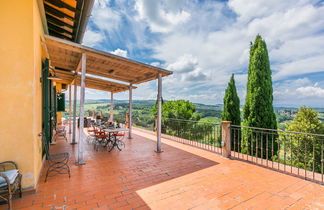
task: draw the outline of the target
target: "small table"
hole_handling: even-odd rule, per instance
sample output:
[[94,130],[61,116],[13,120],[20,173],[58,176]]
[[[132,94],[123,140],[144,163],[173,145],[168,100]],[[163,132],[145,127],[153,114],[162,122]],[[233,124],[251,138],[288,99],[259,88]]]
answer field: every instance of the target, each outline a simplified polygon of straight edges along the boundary
[[[111,139],[111,134],[113,133],[124,132],[129,130],[126,128],[109,128],[107,129],[103,129],[103,131],[107,132],[109,136],[109,139]],[[111,148],[110,148],[109,152],[112,151],[113,148],[116,147],[121,151],[121,147],[120,149],[117,143],[117,139],[115,134],[112,143],[113,141],[113,144]]]

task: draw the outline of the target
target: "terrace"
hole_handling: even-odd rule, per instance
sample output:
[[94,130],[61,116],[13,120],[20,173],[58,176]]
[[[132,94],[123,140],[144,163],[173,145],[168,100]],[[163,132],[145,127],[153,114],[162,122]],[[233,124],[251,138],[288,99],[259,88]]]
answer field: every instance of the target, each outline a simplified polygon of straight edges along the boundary
[[[324,207],[324,189],[323,185],[309,181],[277,171],[266,168],[240,160],[224,158],[211,149],[206,150],[203,143],[187,145],[193,143],[188,140],[175,141],[168,138],[162,138],[162,148],[165,152],[159,153],[154,152],[156,145],[156,133],[136,128],[133,131],[133,139],[124,139],[126,146],[122,151],[115,150],[111,152],[103,151],[94,151],[92,145],[85,144],[84,158],[88,164],[75,166],[77,159],[77,150],[76,145],[72,145],[59,138],[56,145],[51,146],[51,152],[69,152],[72,157],[69,163],[71,170],[71,179],[66,175],[58,175],[50,178],[44,183],[46,165],[43,169],[36,193],[24,195],[22,199],[15,199],[13,203],[14,209],[89,209],[93,208],[112,209],[221,209],[263,208],[280,209],[287,208],[294,209],[309,208],[319,209]],[[67,139],[72,140],[69,134]]]

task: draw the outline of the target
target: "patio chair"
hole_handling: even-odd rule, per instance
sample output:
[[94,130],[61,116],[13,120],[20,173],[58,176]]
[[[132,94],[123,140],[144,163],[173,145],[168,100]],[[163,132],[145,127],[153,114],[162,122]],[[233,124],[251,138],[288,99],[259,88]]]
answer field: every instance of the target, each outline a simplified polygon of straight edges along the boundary
[[95,133],[97,130],[95,126],[93,125],[91,125],[87,130],[88,135],[86,139],[86,141],[88,144],[95,143],[96,138]]
[[123,140],[125,136],[125,134],[126,133],[118,131],[120,132],[113,132],[112,134],[112,138],[113,136],[114,140],[112,140],[111,139],[110,144],[107,144],[107,148],[108,152],[111,152],[112,151],[114,147],[118,147],[116,148],[120,151],[123,149],[121,148],[125,148],[125,142],[124,144]]
[[65,126],[63,126],[57,127],[59,126],[55,127],[54,132],[55,130],[55,134],[53,135],[53,139],[57,140],[55,139],[58,137],[63,137],[67,143],[67,140],[68,142],[66,135],[66,133]]
[[3,162],[0,162],[0,199],[2,199],[6,201],[10,210],[12,209],[12,198],[15,193],[19,192],[19,196],[22,197],[22,195],[21,180],[22,176],[19,171],[16,163],[12,161],[7,161]]
[[[121,151],[122,148],[125,148],[125,142],[124,144],[123,140],[125,136],[125,132],[121,132],[119,131],[120,132],[115,132],[114,131],[113,136],[115,139],[114,145],[118,147],[117,148]],[[108,148],[109,153],[112,149],[113,148]]]
[[53,154],[49,154],[49,151],[47,145],[46,139],[44,135],[42,135],[43,146],[44,144],[45,146],[45,148],[46,158],[48,162],[48,167],[45,178],[45,182],[47,182],[47,178],[50,177],[54,176],[58,174],[68,174],[70,179],[71,175],[70,174],[70,169],[68,164],[70,155],[66,152]]
[[105,147],[109,144],[111,140],[109,139],[109,135],[107,134],[103,131],[95,130],[97,131],[94,131],[95,138],[94,145],[94,149],[95,151],[99,151],[99,147],[102,146],[100,147]]

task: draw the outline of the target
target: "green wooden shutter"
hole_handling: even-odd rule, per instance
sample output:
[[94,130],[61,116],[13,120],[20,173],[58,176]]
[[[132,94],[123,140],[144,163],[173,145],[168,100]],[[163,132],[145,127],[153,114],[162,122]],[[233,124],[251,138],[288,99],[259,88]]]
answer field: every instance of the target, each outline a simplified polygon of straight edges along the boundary
[[58,95],[57,98],[57,111],[60,112],[64,112],[65,110],[65,93],[62,93]]

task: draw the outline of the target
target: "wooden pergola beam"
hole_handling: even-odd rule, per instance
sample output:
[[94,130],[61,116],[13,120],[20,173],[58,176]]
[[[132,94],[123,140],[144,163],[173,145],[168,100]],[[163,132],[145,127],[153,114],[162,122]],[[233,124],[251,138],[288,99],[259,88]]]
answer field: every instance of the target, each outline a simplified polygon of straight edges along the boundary
[[46,1],[44,5],[45,10],[54,15],[58,17],[70,19],[72,21],[76,20],[74,18],[74,17],[71,16],[63,12],[52,7],[48,4],[46,4]]
[[61,26],[65,26],[70,28],[73,29],[73,26],[57,18],[51,14],[50,13],[46,13],[46,16],[47,20]]
[[60,0],[47,0],[45,1],[57,7],[61,8],[65,8],[73,12],[76,12],[77,9],[64,2]]

